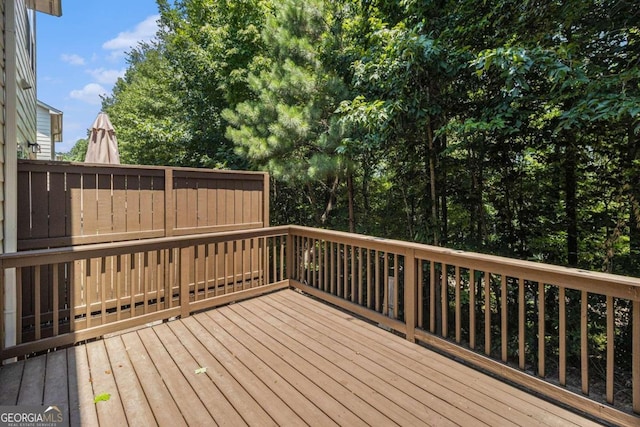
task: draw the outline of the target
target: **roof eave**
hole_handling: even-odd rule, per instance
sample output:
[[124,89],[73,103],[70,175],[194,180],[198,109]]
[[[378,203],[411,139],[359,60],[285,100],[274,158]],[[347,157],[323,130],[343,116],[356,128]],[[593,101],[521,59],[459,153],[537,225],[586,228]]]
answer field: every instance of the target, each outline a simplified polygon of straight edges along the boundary
[[28,4],[31,9],[47,14],[58,17],[62,16],[61,0],[29,0],[27,4]]

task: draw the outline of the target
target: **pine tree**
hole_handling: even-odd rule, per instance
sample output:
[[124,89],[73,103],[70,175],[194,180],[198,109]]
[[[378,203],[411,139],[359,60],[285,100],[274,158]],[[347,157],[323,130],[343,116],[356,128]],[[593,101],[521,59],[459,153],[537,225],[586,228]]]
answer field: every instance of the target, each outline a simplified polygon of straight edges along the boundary
[[[262,168],[266,169],[278,180],[289,186],[301,188],[310,203],[317,219],[324,222],[335,205],[335,194],[344,172],[344,159],[336,152],[342,138],[339,124],[333,113],[347,94],[347,87],[336,71],[327,67],[322,59],[325,53],[322,48],[328,44],[328,28],[333,18],[322,0],[315,0],[302,3],[289,0],[278,3],[263,32],[263,38],[266,49],[265,54],[254,58],[254,69],[262,69],[249,75],[249,86],[254,95],[253,99],[239,104],[234,110],[226,110],[222,116],[231,124],[226,134],[236,145],[237,152]],[[323,190],[318,194],[318,188]]]

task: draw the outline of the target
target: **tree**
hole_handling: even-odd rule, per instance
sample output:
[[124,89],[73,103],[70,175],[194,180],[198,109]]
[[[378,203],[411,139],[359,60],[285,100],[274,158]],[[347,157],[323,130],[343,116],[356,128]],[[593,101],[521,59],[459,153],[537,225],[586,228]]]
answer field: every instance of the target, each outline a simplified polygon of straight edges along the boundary
[[117,134],[119,145],[121,163],[155,165],[187,165],[189,156],[187,144],[190,137],[183,114],[182,101],[173,88],[173,72],[161,46],[157,45],[144,44],[132,50],[129,54],[129,66],[124,77],[117,81],[112,94],[103,100],[103,110],[109,115]]
[[181,123],[188,134],[185,144],[185,154],[184,163],[191,166],[242,168],[247,166],[243,159],[235,155],[231,142],[225,138],[225,123],[220,114],[226,108],[231,108],[248,97],[247,78],[253,57],[264,49],[260,35],[265,18],[269,14],[270,2],[263,0],[188,0],[178,1],[173,4],[166,0],[160,0],[161,28],[159,35],[164,50],[163,54],[169,62],[173,75],[171,80],[172,90],[179,96],[182,112]]
[[333,113],[347,94],[347,87],[336,71],[325,65],[323,59],[332,54],[323,50],[329,43],[331,23],[336,17],[323,1],[316,0],[303,3],[291,0],[278,3],[272,15],[268,19],[262,35],[266,53],[254,59],[254,71],[248,77],[252,98],[237,105],[235,110],[226,109],[222,115],[230,124],[226,134],[236,145],[236,152],[261,168],[267,169],[275,178],[288,186],[300,188],[311,205],[317,223],[325,222],[333,209],[338,188],[346,169],[345,159],[336,152],[342,138],[340,127]]
[[63,153],[62,156],[63,161],[76,162],[84,162],[88,146],[88,139],[78,139],[74,145],[68,153]]

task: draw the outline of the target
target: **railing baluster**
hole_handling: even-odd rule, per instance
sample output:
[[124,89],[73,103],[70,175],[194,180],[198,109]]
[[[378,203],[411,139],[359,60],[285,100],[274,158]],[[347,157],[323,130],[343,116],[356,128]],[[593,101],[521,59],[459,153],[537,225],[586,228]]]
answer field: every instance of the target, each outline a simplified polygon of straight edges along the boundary
[[460,272],[460,268],[457,264],[455,267],[455,339],[458,344],[461,342],[461,293]]
[[561,286],[559,289],[559,383],[564,386],[566,383],[566,293],[565,288]]
[[[277,237],[273,237],[272,239],[271,237],[272,245],[270,245],[270,246],[272,262],[272,274],[273,278],[271,283],[274,283],[278,281],[278,276],[277,271],[278,273],[277,255],[278,251],[277,250],[278,246],[277,245]],[[244,273],[244,268],[243,271]],[[243,288],[244,290],[244,285]]]
[[336,295],[336,271],[337,263],[336,259],[337,255],[336,246],[333,242],[331,242],[330,265],[331,277],[330,292],[332,295]]
[[545,377],[545,286],[543,282],[539,282],[538,285],[538,375],[543,378]]
[[363,305],[364,298],[363,293],[363,276],[362,272],[363,256],[363,248],[360,246],[358,249],[357,271],[358,273],[358,304]]
[[508,316],[507,293],[507,278],[504,272],[501,276],[501,360],[506,363],[508,359]]
[[606,296],[606,314],[607,318],[606,349],[607,353],[606,358],[606,399],[609,404],[614,404],[614,366],[615,332],[615,326],[614,319],[615,321],[614,298],[611,296]]
[[345,243],[343,246],[343,251],[342,268],[343,266],[342,275],[342,292],[341,297],[348,300],[349,295],[348,295],[350,287],[349,286],[349,280],[348,262],[349,246]]
[[389,274],[389,259],[391,255],[386,251],[384,252],[383,263],[382,285],[383,287],[383,312],[387,317],[389,314],[389,280],[388,282]]
[[317,287],[316,275],[317,271],[317,254],[316,250],[317,240],[312,238],[311,243],[311,262],[311,270],[312,282],[311,284],[314,288]]
[[518,277],[518,323],[519,363],[519,368],[523,371],[525,368],[525,331],[526,315],[525,296],[524,281],[522,277]]
[[357,277],[359,276],[355,267],[356,265],[356,249],[354,245],[351,245],[351,251],[350,249],[351,257],[351,281],[350,279],[351,287],[351,301],[355,303],[357,297],[356,292],[357,294]]
[[632,406],[633,410],[636,414],[640,414],[640,301],[634,299],[632,306],[632,396],[633,402]]
[[[68,264],[68,281],[67,288],[69,303],[68,302],[69,316],[69,331],[74,333],[75,329],[75,307],[76,301],[75,297],[76,293],[75,289],[75,277],[74,262]],[[20,316],[18,314],[17,318],[18,322],[20,320]],[[17,330],[20,331],[20,329]]]
[[436,329],[436,321],[435,304],[436,306],[435,295],[436,295],[435,288],[437,286],[435,282],[435,264],[432,259],[430,262],[429,260],[430,266],[430,279],[429,283],[430,299],[429,305],[430,315],[430,322],[429,329],[431,333],[435,333]]
[[[91,267],[91,259],[85,259],[84,262],[85,271],[84,278],[85,276],[84,283],[85,284],[84,291],[84,295],[86,315],[86,328],[91,328],[91,294],[92,282],[91,278],[94,273]],[[132,300],[131,308],[134,309],[134,304]]]
[[485,354],[490,356],[491,352],[491,277],[489,272],[485,270],[484,279],[484,304],[485,308],[484,311],[485,335],[484,340]]
[[53,296],[53,305],[52,309],[53,321],[53,336],[57,336],[59,333],[59,277],[59,264],[55,263],[52,267],[53,273],[53,280],[52,284]]
[[122,255],[117,255],[115,259],[115,266],[116,274],[115,278],[116,308],[116,321],[121,320],[122,316],[122,288],[123,276]]
[[[279,278],[281,281],[286,279],[285,268],[285,245],[286,245],[284,236],[280,236],[280,274]],[[325,249],[326,251],[326,246]]]
[[476,292],[475,273],[475,269],[470,269],[469,276],[469,344],[471,349],[475,349],[476,343],[476,318],[475,314],[476,310]]
[[588,295],[587,291],[581,291],[581,320],[580,324],[581,336],[581,362],[582,394],[589,395],[589,373],[588,350]]
[[[228,242],[225,241],[223,244],[223,250],[224,272],[224,283],[223,294],[228,294],[229,292],[229,257]],[[261,275],[263,273],[259,270]]]
[[34,308],[35,319],[34,323],[35,327],[35,339],[38,340],[41,338],[41,268],[40,264],[35,266],[34,283],[35,287],[33,296],[35,301]]
[[[214,297],[218,296],[219,292],[219,288],[220,268],[219,270],[221,260],[219,254],[220,250],[219,247],[220,243],[214,243],[213,245],[214,255],[213,253],[214,277],[214,288],[213,295]],[[251,280],[252,288],[253,286],[253,273],[252,271]],[[253,246],[253,238],[251,244]]]
[[375,311],[381,312],[380,289],[380,280],[381,282],[380,273],[380,255],[378,251],[374,251],[375,257]]
[[448,335],[448,273],[447,271],[448,267],[446,263],[442,263],[441,266],[441,327],[442,335],[445,339]]
[[418,270],[417,283],[417,323],[416,327],[423,328],[424,326],[423,314],[424,294],[423,296],[424,288],[424,282],[423,284],[424,276],[423,267],[424,261],[420,259],[416,260]]
[[366,251],[367,257],[366,255],[367,275],[367,307],[371,309],[374,299],[373,297],[375,288],[372,282],[372,266],[371,259],[372,261],[371,255],[372,251],[368,249]]
[[322,279],[320,283],[320,289],[325,292],[329,292],[330,286],[330,253],[329,255],[330,247],[330,243],[326,240],[322,240],[321,242],[322,264],[323,265],[322,272]]
[[[246,239],[243,239],[238,242],[240,247],[239,253],[240,267],[240,290],[246,290],[246,265],[245,261],[246,251]],[[207,287],[207,276],[206,261],[205,264],[204,274],[205,278],[205,290]]]
[[101,257],[96,259],[97,264],[99,269],[99,274],[97,274],[100,298],[100,310],[101,324],[107,324],[106,301],[107,296],[106,293],[106,289],[107,285],[106,281],[107,263],[107,257]]
[[416,264],[420,265],[421,261],[416,259],[414,250],[407,250],[404,254],[404,308],[406,329],[406,339],[412,342],[415,342],[416,317]]
[[263,243],[262,248],[263,254],[262,252],[262,257],[264,269],[264,278],[262,284],[267,286],[270,282],[271,273],[270,268],[271,270],[269,259],[269,251],[270,249],[267,236],[262,238]]
[[325,280],[324,273],[325,265],[324,260],[323,241],[319,239],[317,243],[318,247],[318,280],[317,289],[323,289]]
[[[15,267],[16,283],[16,344],[21,344],[22,340],[23,330],[22,332],[23,324],[23,288],[24,288],[22,271],[23,267]],[[4,345],[4,337],[1,338],[3,340],[2,345]],[[0,315],[4,315],[4,313],[0,313]],[[3,276],[6,273],[2,272]],[[4,303],[4,300],[0,302]]]
[[394,295],[393,302],[394,300],[393,309],[393,318],[397,319],[399,316],[399,285],[399,255],[395,253],[394,258]]

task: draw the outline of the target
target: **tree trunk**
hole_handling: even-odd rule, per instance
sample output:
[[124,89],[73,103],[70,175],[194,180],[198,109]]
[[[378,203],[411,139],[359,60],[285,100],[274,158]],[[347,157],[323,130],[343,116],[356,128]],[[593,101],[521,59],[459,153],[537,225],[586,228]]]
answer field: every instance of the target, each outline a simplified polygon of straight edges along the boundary
[[[447,196],[447,165],[445,159],[443,158],[440,164],[442,173],[442,177],[440,186],[441,194],[441,200],[440,204],[441,208],[441,222],[442,226],[441,231],[441,242],[443,246],[447,246],[448,234],[448,219]],[[442,138],[442,151],[446,150],[446,138],[444,135]]]
[[430,187],[431,211],[431,219],[433,230],[433,245],[439,245],[438,214],[437,192],[436,175],[436,153],[434,139],[432,130],[431,121],[429,120],[427,124],[427,133],[429,153],[429,165]]
[[349,223],[349,231],[354,234],[356,229],[355,226],[354,200],[355,194],[353,180],[353,174],[348,172],[347,176],[348,198]]
[[470,185],[470,192],[468,196],[469,204],[470,202],[469,211],[470,218],[469,225],[469,235],[472,240],[476,238],[475,223],[476,225],[477,217],[476,202],[475,200],[477,192],[477,179],[475,167],[474,155],[473,149],[470,147],[468,150],[468,168],[470,175],[471,180]]
[[577,178],[576,174],[577,160],[577,149],[576,142],[573,136],[569,136],[567,141],[564,166],[565,178],[565,192],[567,231],[567,262],[569,266],[577,266],[578,262],[578,235],[577,212]]
[[329,188],[327,192],[326,205],[324,211],[320,217],[320,223],[324,224],[328,219],[329,215],[332,211],[334,207],[335,196],[339,182],[339,178],[335,176],[333,183]]
[[640,186],[639,182],[640,178],[640,172],[634,163],[640,160],[640,136],[635,134],[633,124],[630,124],[628,134],[629,157],[627,165],[629,173],[628,179],[630,206],[629,234],[630,240],[630,256],[633,270],[637,275],[640,271]]

